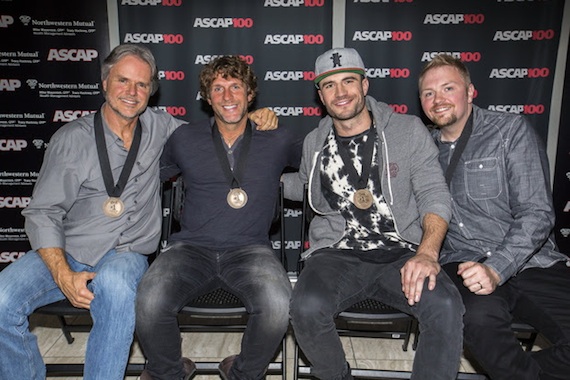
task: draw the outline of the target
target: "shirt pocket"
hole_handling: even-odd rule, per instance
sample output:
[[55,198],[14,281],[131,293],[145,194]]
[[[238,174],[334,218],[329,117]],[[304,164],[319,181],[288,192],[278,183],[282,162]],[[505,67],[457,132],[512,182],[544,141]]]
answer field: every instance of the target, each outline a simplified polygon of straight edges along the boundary
[[486,158],[468,161],[464,165],[464,177],[467,194],[472,200],[484,200],[496,198],[502,193],[502,187],[500,179],[500,167],[498,159],[495,157],[489,157],[491,158]]

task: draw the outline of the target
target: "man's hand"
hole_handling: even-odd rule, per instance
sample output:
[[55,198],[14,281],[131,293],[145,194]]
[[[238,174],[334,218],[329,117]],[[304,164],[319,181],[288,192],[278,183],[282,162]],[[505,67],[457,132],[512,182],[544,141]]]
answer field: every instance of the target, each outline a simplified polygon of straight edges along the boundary
[[477,295],[487,295],[493,293],[500,282],[500,276],[491,268],[484,264],[475,262],[466,262],[459,264],[457,274],[463,278],[463,284],[473,293]]
[[272,130],[277,128],[278,124],[278,119],[274,111],[268,108],[262,108],[249,113],[249,119],[253,121],[257,126],[257,130]]
[[87,287],[87,282],[93,279],[97,275],[92,272],[75,272],[71,271],[70,273],[58,275],[58,279],[56,279],[56,283],[67,298],[68,298],[72,305],[79,308],[90,309],[90,302],[94,299],[94,295]]
[[402,284],[402,289],[405,295],[408,300],[408,304],[411,306],[420,301],[425,280],[428,279],[428,289],[433,290],[436,285],[436,277],[441,268],[437,260],[431,255],[417,253],[416,255],[407,261],[400,271]]
[[69,300],[73,306],[81,308],[89,309],[91,301],[94,299],[94,295],[87,287],[87,283],[97,275],[91,272],[76,272],[72,271],[67,262],[63,248],[41,248],[36,251],[41,257],[50,271],[55,282],[62,292]]

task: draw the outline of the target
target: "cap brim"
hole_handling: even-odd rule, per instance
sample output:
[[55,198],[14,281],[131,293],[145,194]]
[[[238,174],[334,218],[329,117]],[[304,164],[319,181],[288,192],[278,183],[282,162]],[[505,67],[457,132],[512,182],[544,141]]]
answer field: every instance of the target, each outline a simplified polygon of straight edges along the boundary
[[365,71],[361,68],[339,68],[341,69],[333,70],[329,71],[321,74],[314,79],[315,84],[317,84],[325,78],[331,75],[332,75],[343,72],[350,72],[359,74],[363,76],[365,76]]

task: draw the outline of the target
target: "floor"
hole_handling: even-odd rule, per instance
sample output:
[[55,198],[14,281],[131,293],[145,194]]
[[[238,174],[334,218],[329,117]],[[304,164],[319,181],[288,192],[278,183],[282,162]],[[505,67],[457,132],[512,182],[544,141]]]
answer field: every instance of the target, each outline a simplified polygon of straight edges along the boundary
[[[348,360],[352,367],[377,368],[388,370],[410,370],[413,363],[414,352],[410,347],[406,353],[402,349],[402,341],[394,339],[356,338],[342,337]],[[57,363],[82,362],[85,350],[85,344],[88,333],[74,332],[72,337],[76,338],[72,344],[68,344],[59,327],[56,317],[43,315],[31,315],[30,320],[31,329],[38,337],[39,346],[46,363]],[[241,333],[183,333],[183,349],[184,355],[196,361],[218,362],[227,356],[239,352]],[[293,339],[288,333],[287,342],[287,379],[293,379]],[[144,359],[138,343],[134,341],[130,363],[143,363]],[[471,362],[463,356],[461,363],[461,372],[477,372]],[[198,375],[193,378],[199,380],[220,380],[218,375]],[[539,337],[535,350],[539,349],[546,343],[541,342]],[[58,377],[58,379],[81,379],[81,377]],[[125,379],[135,380],[139,377],[129,376]],[[273,380],[277,380],[279,376],[267,376]]]

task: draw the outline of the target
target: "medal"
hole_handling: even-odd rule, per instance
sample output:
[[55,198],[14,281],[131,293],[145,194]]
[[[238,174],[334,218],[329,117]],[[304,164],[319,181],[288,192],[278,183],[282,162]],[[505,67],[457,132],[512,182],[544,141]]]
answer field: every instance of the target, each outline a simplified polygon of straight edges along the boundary
[[368,189],[358,189],[354,194],[353,198],[353,202],[357,208],[364,210],[369,208],[372,206],[373,202],[373,197],[371,193]]
[[248,200],[248,198],[247,194],[243,189],[239,188],[234,188],[229,191],[229,192],[227,196],[227,202],[229,206],[235,209],[239,209],[245,206]]
[[114,197],[108,197],[103,204],[103,210],[104,214],[110,217],[119,217],[123,212],[125,208],[124,204],[121,200],[120,198]]
[[121,216],[125,210],[125,206],[120,197],[127,183],[135,162],[136,157],[140,146],[142,130],[140,120],[137,120],[137,124],[135,128],[133,141],[128,153],[127,157],[116,184],[115,185],[105,141],[102,118],[100,110],[94,117],[94,131],[97,151],[103,180],[108,197],[104,202],[102,208],[105,215],[109,217],[116,218]]

